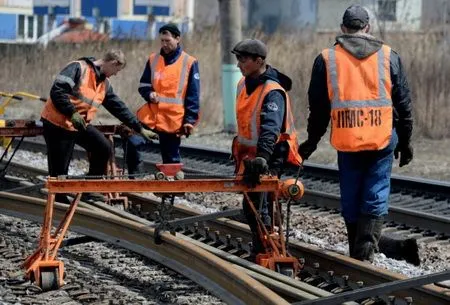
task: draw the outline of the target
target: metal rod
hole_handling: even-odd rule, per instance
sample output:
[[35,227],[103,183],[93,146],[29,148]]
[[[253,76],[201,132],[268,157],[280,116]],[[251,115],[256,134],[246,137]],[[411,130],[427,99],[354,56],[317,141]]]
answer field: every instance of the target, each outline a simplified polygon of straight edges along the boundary
[[[235,216],[239,215],[242,213],[242,209],[232,209],[224,211],[209,214],[205,215],[196,216],[188,217],[180,219],[170,221],[167,223],[171,226],[176,226],[189,224],[197,222],[200,222],[214,220],[220,218]],[[156,225],[151,225],[154,226]]]

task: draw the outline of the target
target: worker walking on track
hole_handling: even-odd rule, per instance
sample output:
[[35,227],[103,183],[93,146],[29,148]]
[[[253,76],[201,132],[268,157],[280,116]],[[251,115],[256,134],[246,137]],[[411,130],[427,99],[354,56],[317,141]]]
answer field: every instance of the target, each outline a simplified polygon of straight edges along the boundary
[[[192,134],[199,118],[200,82],[198,63],[196,59],[185,52],[180,45],[180,31],[175,24],[166,24],[159,29],[161,47],[160,52],[150,54],[143,73],[141,77],[138,91],[146,103],[137,111],[137,116],[141,122],[159,135],[160,149],[163,163],[180,163],[181,159],[179,149],[182,135],[188,136]],[[140,151],[144,151],[149,143],[145,139],[137,135],[132,135],[127,141],[127,162],[129,174],[138,174],[144,172]]]
[[300,145],[299,152],[303,159],[308,159],[316,149],[318,143],[326,131],[331,116],[331,143],[338,153],[338,160],[342,213],[347,229],[350,256],[357,259],[371,261],[378,249],[384,219],[388,212],[388,199],[390,191],[390,179],[394,155],[400,158],[400,167],[407,165],[413,158],[413,150],[410,144],[413,123],[410,91],[399,55],[383,42],[368,34],[370,29],[369,15],[366,9],[354,4],[345,11],[341,27],[343,34],[337,37],[335,45],[322,51],[315,59],[308,93],[310,113],[308,120],[308,139]]
[[[53,177],[61,175],[67,175],[75,143],[80,145],[90,153],[90,162],[88,175],[99,176],[106,174],[107,166],[112,150],[110,142],[100,131],[90,124],[94,118],[99,107],[103,106],[113,115],[128,126],[148,139],[157,137],[152,131],[144,129],[137,119],[114,92],[108,77],[114,76],[126,66],[125,55],[119,50],[110,50],[102,58],[97,60],[92,57],[84,57],[70,63],[57,75],[50,92],[50,96],[45,105],[41,114],[47,150],[49,175]],[[105,197],[98,194],[87,194],[82,197],[83,200],[92,199],[106,201]],[[57,195],[56,201],[64,203],[71,203],[65,195]]]
[[[255,39],[247,39],[238,43],[231,52],[236,55],[239,67],[244,77],[238,82],[236,103],[237,125],[237,135],[234,140],[232,150],[236,163],[236,173],[244,175],[244,181],[251,187],[255,187],[260,181],[260,175],[270,173],[275,176],[281,176],[284,166],[288,163],[299,166],[302,161],[298,152],[297,134],[295,129],[289,96],[287,92],[291,89],[292,83],[290,78],[266,64],[267,48],[263,42]],[[264,252],[263,244],[258,232],[256,218],[244,197],[243,209],[252,233],[253,246],[252,257]],[[271,216],[269,203],[271,199],[269,193],[248,193],[250,198],[257,208],[265,225],[271,227]]]

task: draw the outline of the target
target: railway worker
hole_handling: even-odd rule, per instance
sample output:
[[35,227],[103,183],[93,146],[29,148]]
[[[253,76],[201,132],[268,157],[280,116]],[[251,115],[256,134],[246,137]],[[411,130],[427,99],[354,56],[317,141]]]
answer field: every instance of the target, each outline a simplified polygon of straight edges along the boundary
[[[236,165],[236,173],[244,175],[244,180],[251,188],[260,182],[260,175],[270,172],[272,175],[281,176],[284,165],[288,163],[299,166],[302,161],[297,149],[298,145],[289,96],[287,92],[291,89],[292,83],[291,79],[266,63],[267,47],[263,42],[255,39],[245,39],[237,44],[232,51],[236,58],[243,77],[238,84],[236,105],[237,123],[237,135],[234,140],[232,150]],[[256,219],[244,197],[243,209],[252,233],[253,246],[252,257],[264,252],[264,248],[258,232]],[[270,207],[269,205],[270,197],[267,193],[252,193],[248,194],[257,209],[261,205],[260,214],[266,226],[271,227]]]
[[[160,149],[163,163],[180,163],[181,159],[179,150],[182,134],[187,137],[193,133],[195,126],[199,119],[200,81],[198,61],[183,50],[180,44],[181,36],[177,25],[169,23],[159,28],[159,33],[161,48],[159,53],[151,53],[145,65],[138,90],[140,94],[146,103],[138,110],[137,115],[140,121],[159,135]],[[146,149],[148,141],[138,135],[132,135],[127,141],[127,163],[129,174],[138,174],[143,172],[143,164],[140,152]]]
[[350,256],[360,260],[372,261],[374,254],[377,250],[384,219],[388,212],[388,198],[390,191],[390,181],[393,159],[400,157],[400,167],[409,164],[413,158],[413,149],[410,143],[413,122],[410,92],[405,74],[399,55],[383,42],[370,35],[369,15],[366,9],[354,4],[345,11],[341,25],[342,35],[338,36],[333,47],[325,49],[316,57],[313,67],[308,94],[309,98],[308,139],[299,146],[299,153],[305,161],[316,149],[318,143],[326,131],[331,116],[331,143],[337,151],[338,159],[342,214],[346,224]]
[[[102,106],[122,122],[146,138],[153,138],[157,135],[144,128],[134,115],[114,92],[108,78],[120,72],[126,65],[125,56],[121,50],[111,50],[104,54],[103,58],[84,57],[70,63],[57,75],[50,92],[50,96],[45,105],[41,114],[47,150],[49,175],[53,177],[61,175],[67,175],[72,154],[75,144],[80,145],[90,153],[90,162],[88,175],[105,175],[112,147],[107,138],[90,123],[94,118],[98,108]],[[89,199],[106,200],[99,194],[87,194],[82,198],[85,200]],[[70,203],[66,195],[57,195],[56,201],[64,203]]]

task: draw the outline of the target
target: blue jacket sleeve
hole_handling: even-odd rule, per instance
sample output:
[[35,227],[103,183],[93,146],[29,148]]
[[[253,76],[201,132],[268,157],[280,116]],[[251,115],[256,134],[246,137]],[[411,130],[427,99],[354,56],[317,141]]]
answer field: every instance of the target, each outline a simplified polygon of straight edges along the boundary
[[264,99],[262,106],[260,117],[260,133],[257,145],[257,156],[265,158],[268,162],[273,153],[277,140],[282,130],[285,113],[285,96],[279,90],[275,90],[268,93]]
[[195,124],[199,120],[200,100],[200,77],[198,63],[196,60],[192,65],[188,79],[188,85],[185,99],[184,103],[185,113],[183,123]]
[[150,97],[150,93],[154,91],[154,90],[151,83],[151,69],[149,61],[147,60],[143,73],[140,79],[140,82],[138,90],[143,99],[147,102],[150,102],[149,95]]

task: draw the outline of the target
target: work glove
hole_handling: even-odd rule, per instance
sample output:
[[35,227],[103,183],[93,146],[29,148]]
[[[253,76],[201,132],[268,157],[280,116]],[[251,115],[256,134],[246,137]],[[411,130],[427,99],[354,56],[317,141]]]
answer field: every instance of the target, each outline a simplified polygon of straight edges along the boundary
[[193,135],[194,127],[193,125],[189,123],[185,123],[183,126],[183,133],[187,136],[185,137],[189,137],[192,133]]
[[118,128],[116,130],[118,134],[119,134],[121,138],[126,139],[130,137],[133,133],[132,129],[131,129],[123,124],[120,125],[116,127]]
[[408,164],[412,161],[413,157],[413,148],[409,143],[407,144],[401,144],[403,145],[398,144],[394,151],[395,160],[396,159],[398,159],[400,155],[400,157],[399,166],[402,167]]
[[268,167],[267,162],[264,158],[260,157],[256,157],[255,159],[245,159],[244,162],[244,168],[243,179],[249,188],[254,188],[257,184],[261,184],[261,175],[267,173],[268,171]]
[[78,112],[74,112],[71,117],[71,119],[70,119],[75,129],[76,129],[79,131],[85,131],[87,126],[87,125],[84,119]]
[[303,161],[308,159],[313,152],[317,149],[317,143],[315,143],[309,140],[307,140],[305,141],[299,145],[298,152],[300,155]]
[[159,138],[157,134],[150,130],[146,129],[142,127],[139,133],[148,141],[155,140]]

